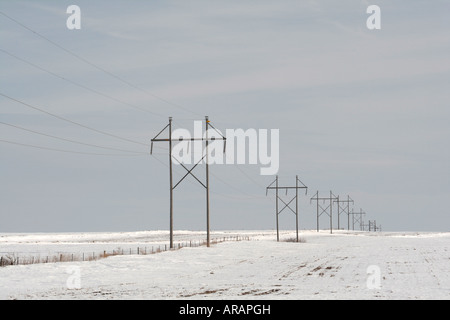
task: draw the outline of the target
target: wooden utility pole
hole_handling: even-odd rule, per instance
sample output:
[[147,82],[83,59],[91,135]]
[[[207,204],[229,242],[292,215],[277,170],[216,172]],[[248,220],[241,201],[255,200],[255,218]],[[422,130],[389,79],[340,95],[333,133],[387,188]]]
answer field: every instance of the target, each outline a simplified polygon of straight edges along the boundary
[[[348,230],[350,230],[350,218],[349,220],[350,212],[349,210],[350,204],[355,202],[349,197],[351,196],[347,196],[347,200],[340,200],[339,195],[337,200],[334,202],[338,204],[338,229],[340,229],[340,214],[343,212],[347,213],[348,226]],[[344,205],[342,206],[341,204],[343,203]]]
[[[328,197],[319,197],[319,191],[317,191],[317,193],[309,200],[311,201],[315,200],[317,205],[316,206],[317,227],[317,232],[319,232],[319,217],[324,213],[328,215],[330,219],[330,233],[332,233],[332,212],[333,202],[336,202],[334,201],[339,199],[335,196],[331,190],[330,192],[330,196]],[[319,203],[320,199],[321,200],[325,203],[327,201],[329,201],[329,205],[325,208],[322,207]],[[322,210],[319,214],[319,207]]]
[[[206,218],[207,240],[207,246],[210,247],[210,208],[209,185],[209,169],[208,146],[210,141],[217,140],[224,140],[224,153],[225,149],[226,138],[216,129],[210,123],[208,116],[205,116],[205,132],[204,137],[196,137],[188,139],[182,138],[172,139],[172,117],[169,117],[169,122],[151,141],[151,148],[150,153],[152,154],[154,142],[169,142],[169,166],[170,188],[170,248],[174,249],[173,236],[173,199],[174,201],[173,192],[174,190],[189,174],[206,189]],[[190,169],[189,169],[172,155],[172,141],[205,141],[206,145],[205,150],[206,154],[202,155],[201,159]],[[174,159],[188,172],[173,186],[173,173],[172,169]],[[206,165],[206,179],[205,184],[191,172],[205,159]],[[214,129],[221,137],[208,138],[208,129]],[[168,138],[157,138],[168,128]]]
[[[297,174],[296,179],[296,183],[295,187],[287,186],[279,186],[278,180],[279,180],[277,175],[276,178],[266,189],[266,197],[268,193],[268,190],[275,189],[276,197],[276,217],[277,239],[278,242],[280,238],[279,235],[279,215],[283,210],[287,208],[296,215],[296,241],[299,242],[299,230],[298,226],[299,222],[298,199],[298,189],[305,189],[307,195],[307,186],[303,184],[303,182],[299,180]],[[295,195],[287,204],[279,195],[279,190],[281,189],[285,190],[287,195],[289,189],[295,189]],[[285,206],[279,211],[278,201],[283,202]],[[293,201],[295,199],[295,211],[289,206]],[[271,186],[275,183],[275,187]],[[301,186],[298,186],[300,182]]]

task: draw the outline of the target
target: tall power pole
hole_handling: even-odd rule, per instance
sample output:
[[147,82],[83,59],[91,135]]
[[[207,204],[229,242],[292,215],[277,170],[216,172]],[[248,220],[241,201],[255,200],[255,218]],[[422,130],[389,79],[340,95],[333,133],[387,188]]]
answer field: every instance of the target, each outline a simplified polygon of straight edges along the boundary
[[[225,151],[226,138],[210,123],[208,116],[205,116],[205,134],[201,137],[195,137],[188,139],[184,138],[172,139],[172,117],[169,117],[169,122],[151,141],[151,148],[150,152],[152,155],[153,149],[153,142],[169,142],[169,157],[170,201],[170,248],[174,249],[173,238],[173,191],[189,174],[206,189],[206,218],[207,240],[207,246],[210,247],[210,210],[209,187],[210,189],[209,180],[208,147],[209,141],[220,140],[224,140],[224,153]],[[202,154],[201,158],[193,167],[189,169],[172,155],[172,142],[179,142],[181,141],[204,141],[206,145],[205,148],[205,154]],[[187,172],[174,186],[173,184],[173,160],[176,160]],[[205,159],[206,166],[206,182],[204,183],[191,172]],[[208,133],[209,128],[215,130],[222,138],[209,138]],[[158,138],[167,128],[168,130],[168,138]]]
[[344,212],[347,214],[348,226],[348,231],[350,228],[350,217],[349,219],[350,213],[350,203],[354,203],[354,201],[349,197],[351,196],[347,196],[347,200],[341,200],[338,195],[338,199],[334,202],[338,204],[338,229],[340,229],[340,215],[343,211]]
[[210,212],[209,191],[209,158],[208,147],[209,143],[208,136],[209,116],[205,116],[205,143],[206,145],[205,150],[206,162],[205,160],[206,174],[206,188],[205,186],[206,192],[206,217],[207,237],[207,247],[210,247]]
[[[330,220],[330,232],[332,235],[332,214],[333,204],[339,198],[334,195],[332,191],[330,191],[330,196],[328,197],[319,197],[319,191],[317,191],[317,193],[310,199],[311,203],[314,199],[316,202],[316,208],[317,228],[317,232],[319,232],[319,217],[324,213],[329,216]],[[319,203],[320,199],[324,203],[328,203],[327,201],[329,201],[329,203],[327,207],[322,207]],[[320,208],[321,212],[319,214],[319,210]]]
[[[299,242],[299,231],[298,226],[299,222],[298,215],[299,217],[298,206],[298,189],[306,189],[305,194],[307,194],[307,186],[303,184],[303,182],[299,180],[297,174],[296,179],[296,183],[295,187],[293,186],[284,186],[280,187],[278,183],[278,175],[276,178],[266,189],[266,197],[269,190],[274,189],[276,194],[276,219],[277,237],[277,241],[279,241],[279,215],[283,210],[287,208],[296,215],[296,241]],[[281,189],[285,190],[287,195],[289,189],[295,189],[295,195],[287,204],[279,195],[279,190]],[[278,201],[280,200],[285,206],[279,211]],[[295,199],[295,211],[289,206]],[[274,184],[275,182],[275,186],[271,186]],[[298,186],[300,182],[301,186]]]

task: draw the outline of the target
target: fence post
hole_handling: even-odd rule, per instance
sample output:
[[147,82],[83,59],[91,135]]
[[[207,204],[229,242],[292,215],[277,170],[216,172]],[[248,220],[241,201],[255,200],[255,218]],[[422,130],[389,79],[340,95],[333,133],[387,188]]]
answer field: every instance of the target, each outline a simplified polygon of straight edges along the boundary
[[[83,251],[82,256],[82,260],[84,263],[85,257],[85,255]],[[47,259],[48,261],[48,256]]]
[[137,252],[138,256],[140,254],[139,250],[139,247],[137,247]]

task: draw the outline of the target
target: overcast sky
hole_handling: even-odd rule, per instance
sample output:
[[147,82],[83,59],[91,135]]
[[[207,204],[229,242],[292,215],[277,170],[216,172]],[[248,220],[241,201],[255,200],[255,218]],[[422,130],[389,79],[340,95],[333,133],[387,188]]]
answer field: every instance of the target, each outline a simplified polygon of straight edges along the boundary
[[[0,0],[0,26],[0,93],[33,106],[101,131],[142,143],[138,144],[97,133],[50,116],[0,95],[0,232],[123,231],[169,229],[169,179],[167,150],[159,148],[155,156],[148,155],[150,141],[174,116],[174,126],[191,129],[194,121],[208,115],[217,129],[280,129],[280,185],[294,185],[296,174],[309,187],[308,196],[300,195],[300,229],[315,229],[315,206],[308,200],[317,191],[325,197],[331,190],[342,197],[349,195],[355,200],[355,212],[361,208],[367,212],[366,220],[376,220],[385,230],[450,231],[450,125],[450,21],[450,2],[444,0],[426,1],[246,1],[10,1]],[[260,165],[211,165],[211,229],[275,229],[275,194],[265,195],[265,189],[276,177],[259,175]],[[188,178],[175,191],[175,229],[205,230],[205,191],[194,179]],[[366,9],[371,3],[381,7],[381,30],[368,30]],[[66,8],[74,3],[81,8],[81,30],[68,30]],[[135,151],[137,155],[62,141],[22,129],[105,147]],[[286,210],[280,215],[281,229],[295,229],[294,215]],[[89,155],[38,149],[31,146],[70,151],[119,155]],[[204,165],[194,169],[200,178],[204,178]],[[176,166],[175,182],[185,173]],[[321,227],[328,228],[328,218],[321,216]],[[132,85],[128,85],[98,69],[107,71]],[[94,64],[97,68],[71,55],[68,51]],[[341,215],[341,225],[346,226],[346,217]],[[46,37],[47,41],[24,26]],[[13,145],[4,141],[29,145]]]

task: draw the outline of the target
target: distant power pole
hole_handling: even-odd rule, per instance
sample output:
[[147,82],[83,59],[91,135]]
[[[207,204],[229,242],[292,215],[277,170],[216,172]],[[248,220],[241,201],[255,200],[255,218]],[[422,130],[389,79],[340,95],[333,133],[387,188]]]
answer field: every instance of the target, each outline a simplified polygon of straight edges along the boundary
[[354,201],[349,197],[351,196],[347,196],[347,200],[340,200],[339,196],[337,197],[338,199],[334,202],[338,204],[338,229],[340,229],[340,215],[343,211],[344,212],[347,214],[348,226],[348,231],[350,228],[350,217],[349,219],[350,213],[350,203],[354,203]]
[[[330,196],[328,197],[319,197],[319,191],[317,191],[317,192],[310,200],[311,202],[316,199],[316,208],[317,228],[317,232],[319,232],[319,217],[324,213],[328,215],[330,219],[330,232],[332,235],[332,214],[333,202],[337,202],[335,201],[339,198],[335,196],[331,190],[330,192]],[[325,208],[324,208],[319,204],[319,200],[322,200],[324,204],[325,203],[329,200],[329,205]],[[321,212],[319,214],[319,210],[320,208]]]
[[369,231],[381,231],[381,226],[377,226],[376,221],[377,220],[370,221],[369,219]]
[[[216,129],[211,125],[208,116],[205,116],[205,132],[204,137],[196,137],[188,139],[184,138],[172,139],[172,117],[169,117],[169,122],[151,141],[151,148],[150,153],[152,154],[154,142],[169,142],[169,162],[170,196],[170,248],[174,249],[173,242],[173,191],[189,174],[206,189],[206,218],[207,240],[207,246],[210,247],[210,218],[209,185],[208,145],[210,141],[219,140],[225,141],[224,146],[224,153],[225,149],[226,138]],[[172,142],[184,141],[205,141],[205,154],[203,154],[200,160],[190,169],[173,157],[172,152]],[[188,172],[173,186],[173,171],[172,173],[173,160],[175,160]],[[206,182],[204,183],[197,178],[192,172],[205,158],[206,174]],[[216,131],[222,138],[208,138],[208,129],[211,128]],[[158,138],[167,128],[168,130],[168,138]]]
[[376,233],[377,229],[376,220],[370,221],[369,219],[368,228],[369,226],[369,231],[375,231]]
[[362,230],[363,232],[363,215],[367,213],[360,209],[360,212],[354,212],[353,208],[352,211],[350,214],[352,214],[352,229],[355,230],[355,224],[359,222],[361,232]]
[[[266,197],[269,190],[274,189],[276,193],[276,219],[277,237],[277,241],[279,241],[279,215],[283,210],[287,208],[296,215],[296,240],[298,243],[299,239],[298,218],[299,214],[298,209],[298,189],[306,189],[305,194],[307,194],[308,187],[302,183],[299,179],[297,174],[296,179],[296,183],[295,187],[293,186],[279,186],[278,181],[278,175],[276,178],[266,189]],[[289,189],[295,189],[295,195],[287,204],[279,195],[279,189],[285,190],[287,195]],[[280,200],[285,206],[279,211],[278,201]],[[289,206],[295,199],[295,211]],[[298,186],[300,182],[301,186]],[[275,183],[275,186],[272,185]]]

